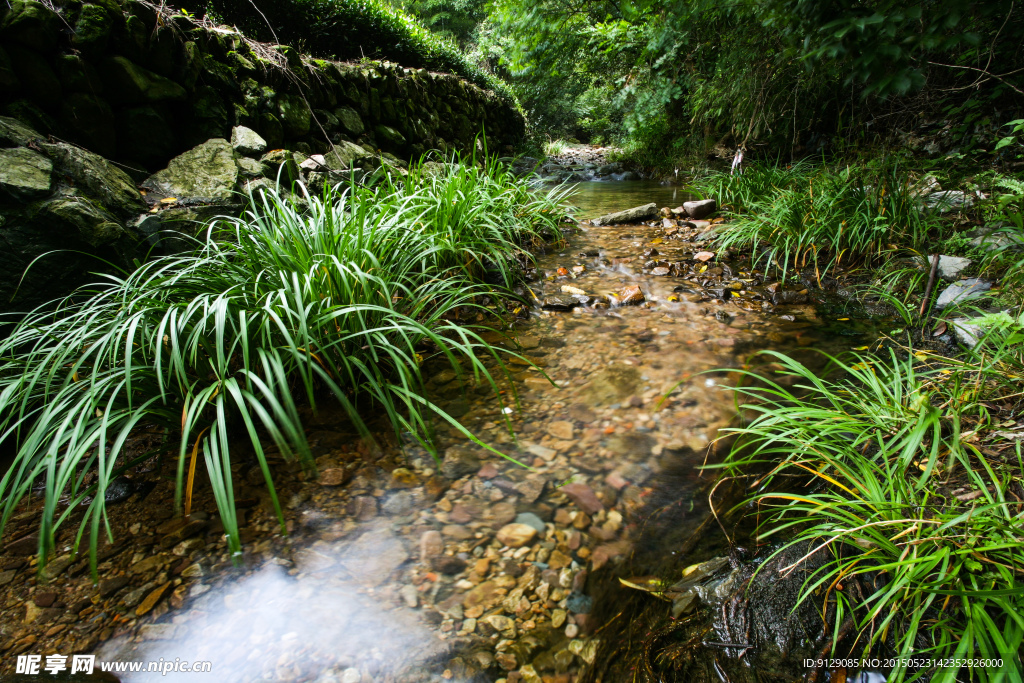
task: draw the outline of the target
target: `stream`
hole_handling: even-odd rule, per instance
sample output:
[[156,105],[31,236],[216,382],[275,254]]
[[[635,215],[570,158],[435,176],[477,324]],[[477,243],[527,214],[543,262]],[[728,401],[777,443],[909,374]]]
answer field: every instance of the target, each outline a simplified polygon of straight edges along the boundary
[[[529,469],[480,448],[451,429],[438,429],[444,459],[441,470],[425,450],[383,439],[381,448],[361,441],[336,409],[308,418],[320,479],[279,462],[279,495],[286,508],[289,534],[281,534],[254,460],[238,457],[236,491],[245,552],[241,567],[231,563],[209,491],[197,491],[190,523],[170,518],[173,478],[164,471],[156,488],[141,489],[110,510],[117,543],[102,549],[98,588],[82,570],[43,586],[25,578],[9,582],[0,631],[8,640],[5,662],[18,652],[94,652],[98,661],[175,663],[167,674],[119,672],[117,680],[312,681],[319,683],[369,683],[377,681],[488,681],[570,683],[595,657],[600,641],[591,576],[628,558],[651,496],[686,502],[713,475],[699,473],[714,437],[736,414],[726,373],[700,374],[718,368],[739,368],[760,349],[850,348],[858,339],[834,334],[808,303],[771,307],[759,300],[742,260],[707,264],[700,276],[733,293],[709,300],[696,278],[645,274],[646,252],[666,261],[689,260],[700,248],[658,219],[656,226],[581,227],[564,250],[540,256],[533,288],[539,302],[567,285],[595,295],[617,294],[638,284],[645,300],[640,306],[579,306],[567,312],[535,308],[515,332],[525,354],[552,379],[516,358],[508,364],[519,391],[520,411],[511,415],[514,439],[488,387],[463,389],[452,370],[437,370],[428,385],[431,395],[475,434]],[[582,182],[574,199],[583,219],[653,201],[673,208],[689,198],[680,189],[640,182]],[[19,577],[35,565],[7,551],[2,568]],[[210,674],[183,673],[181,662],[210,662]]]

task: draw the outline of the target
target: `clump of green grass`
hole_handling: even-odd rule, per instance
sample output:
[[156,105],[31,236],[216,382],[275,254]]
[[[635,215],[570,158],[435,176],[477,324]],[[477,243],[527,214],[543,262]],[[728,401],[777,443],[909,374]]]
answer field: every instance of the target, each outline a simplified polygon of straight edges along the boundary
[[718,241],[722,248],[751,249],[756,266],[775,266],[785,274],[791,269],[811,265],[821,274],[842,262],[876,262],[897,248],[922,249],[938,225],[934,216],[920,209],[907,173],[894,166],[879,170],[848,167],[834,169],[805,162],[788,167],[770,166],[749,168],[742,174],[713,173],[696,180],[694,186],[702,195],[715,197],[730,214],[730,224]]
[[[176,500],[189,497],[196,468],[205,467],[233,552],[240,551],[231,469],[234,444],[247,441],[255,452],[279,519],[283,519],[264,451],[264,441],[272,441],[285,457],[314,464],[299,412],[303,403],[314,407],[327,396],[341,404],[356,427],[368,436],[368,419],[384,415],[397,433],[408,433],[432,451],[431,419],[445,420],[469,438],[476,438],[425,396],[420,364],[432,359],[490,384],[497,396],[500,387],[481,359],[498,354],[474,327],[456,325],[458,309],[476,310],[495,320],[481,297],[499,295],[515,278],[513,263],[523,259],[522,245],[557,231],[562,189],[538,196],[526,183],[495,167],[451,163],[428,173],[419,165],[402,181],[389,177],[375,187],[331,187],[303,202],[272,192],[260,193],[242,218],[212,222],[192,253],[158,258],[121,277],[111,276],[66,300],[55,313],[39,310],[7,328],[0,344],[0,444],[15,449],[14,463],[0,481],[1,530],[34,485],[42,484],[45,498],[39,544],[41,565],[53,548],[56,528],[84,507],[78,540],[88,528],[93,563],[102,527],[109,533],[103,496],[110,481],[133,464],[124,453],[127,440],[139,424],[157,425],[177,446]],[[482,284],[484,272],[497,270],[501,285]]]
[[551,140],[549,139],[544,143],[543,150],[545,157],[558,156],[565,153],[572,145],[561,139]]
[[[780,353],[766,352],[775,362],[779,381],[748,373],[753,382],[736,389],[752,419],[746,427],[728,430],[740,436],[724,465],[731,475],[746,476],[755,491],[750,500],[762,514],[760,539],[786,538],[785,547],[809,542],[833,558],[806,580],[800,600],[833,600],[837,608],[835,645],[843,638],[841,624],[848,619],[862,654],[890,652],[900,657],[1003,659],[1003,667],[974,668],[970,675],[982,681],[1020,681],[1024,635],[1024,461],[1020,442],[1006,443],[978,436],[1003,418],[992,415],[992,401],[1019,403],[1024,376],[1024,359],[1018,347],[992,338],[964,361],[921,362],[923,354],[855,357],[850,363],[836,359],[823,371],[812,369]],[[933,681],[963,680],[960,665],[919,672],[899,666],[890,674],[889,681],[913,680],[928,673]]]

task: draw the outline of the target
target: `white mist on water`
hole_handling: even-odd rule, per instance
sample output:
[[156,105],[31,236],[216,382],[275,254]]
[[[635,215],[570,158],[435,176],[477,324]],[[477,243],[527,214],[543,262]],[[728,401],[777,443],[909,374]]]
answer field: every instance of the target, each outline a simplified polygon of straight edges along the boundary
[[116,674],[123,683],[145,683],[157,676],[160,681],[278,681],[309,680],[324,683],[349,683],[381,679],[374,672],[416,671],[444,656],[449,646],[421,621],[419,613],[375,594],[374,586],[381,584],[407,557],[400,540],[383,530],[370,531],[340,548],[320,542],[296,553],[304,572],[294,577],[272,560],[247,577],[215,586],[192,601],[166,624],[143,628],[142,635],[164,639],[144,639],[137,643],[121,637],[105,643],[96,653],[98,661],[209,661],[213,671],[205,674],[172,672],[162,676],[149,672]]

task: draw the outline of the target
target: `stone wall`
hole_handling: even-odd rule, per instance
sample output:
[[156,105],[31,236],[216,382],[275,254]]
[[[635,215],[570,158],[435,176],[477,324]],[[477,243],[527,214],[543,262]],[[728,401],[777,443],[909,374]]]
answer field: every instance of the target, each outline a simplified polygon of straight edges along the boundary
[[227,138],[235,124],[255,129],[272,148],[287,147],[314,154],[343,139],[408,158],[433,147],[466,148],[483,128],[495,152],[520,140],[525,126],[521,113],[495,95],[454,76],[407,69],[386,63],[349,64],[307,59],[289,47],[257,45],[228,27],[198,26],[184,14],[159,14],[151,5],[135,0],[97,0],[85,3],[67,1],[58,14],[37,0],[13,0],[10,10],[0,1],[0,114],[19,119],[41,133],[69,141],[136,170],[152,171],[163,167],[170,158],[211,138]]
[[[497,96],[455,76],[408,69],[386,63],[351,64],[308,59],[289,47],[256,44],[230,28],[202,25],[139,0],[59,1],[57,12],[37,0],[0,0],[0,244],[0,311],[21,311],[67,293],[92,277],[88,272],[129,266],[155,246],[165,248],[158,235],[191,227],[188,223],[240,207],[238,193],[280,177],[314,184],[359,178],[383,164],[400,170],[405,162],[430,149],[469,150],[484,130],[489,151],[508,154],[525,132],[522,114]],[[22,280],[27,265],[35,262],[30,274]]]

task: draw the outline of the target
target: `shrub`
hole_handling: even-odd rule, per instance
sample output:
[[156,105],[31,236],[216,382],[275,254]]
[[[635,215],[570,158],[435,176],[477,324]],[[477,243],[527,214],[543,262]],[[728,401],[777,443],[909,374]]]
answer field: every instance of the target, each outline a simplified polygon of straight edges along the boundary
[[[986,401],[1020,392],[1021,356],[998,344],[988,348],[989,356],[945,367],[920,367],[916,356],[858,357],[849,363],[833,359],[832,372],[814,370],[782,354],[770,353],[782,378],[777,382],[750,375],[754,384],[736,389],[754,418],[748,426],[729,430],[740,437],[724,465],[734,474],[749,477],[756,492],[750,500],[763,515],[759,538],[786,537],[784,547],[810,543],[832,559],[808,576],[800,600],[834,601],[837,608],[835,629],[849,619],[863,654],[890,650],[900,657],[958,658],[1003,658],[1004,667],[972,668],[978,680],[1020,680],[1020,652],[1024,637],[1024,588],[1019,577],[1024,570],[1024,542],[1019,531],[1024,508],[1015,493],[1024,475],[1024,459],[1019,442],[1001,457],[968,436],[987,423]],[[960,681],[958,664],[934,673],[933,681]],[[898,665],[887,680],[916,679],[921,672]],[[1003,383],[1016,369],[1017,389],[1008,391]],[[978,495],[958,498],[955,492],[974,489]],[[860,578],[859,589],[850,588]]]
[[420,364],[432,359],[490,384],[497,396],[499,388],[480,356],[498,356],[474,328],[452,323],[460,307],[494,316],[479,297],[507,290],[479,282],[485,270],[499,270],[503,284],[514,281],[513,261],[523,257],[519,244],[556,231],[561,190],[540,197],[504,169],[455,164],[439,169],[416,166],[404,182],[388,177],[377,187],[326,188],[322,196],[308,196],[308,207],[274,193],[261,194],[243,218],[213,221],[191,254],[160,257],[121,277],[111,277],[65,301],[55,313],[38,310],[10,328],[0,347],[0,445],[14,448],[14,463],[0,481],[3,527],[36,483],[46,491],[39,545],[41,562],[54,546],[54,531],[77,510],[85,510],[78,538],[88,526],[93,563],[105,510],[104,494],[110,481],[135,463],[126,456],[126,439],[143,422],[163,431],[177,447],[176,497],[188,499],[198,462],[204,464],[233,552],[240,551],[231,472],[232,445],[242,433],[254,450],[278,515],[283,521],[262,444],[272,440],[285,457],[313,465],[299,410],[301,402],[314,407],[327,395],[343,406],[355,427],[368,436],[367,418],[384,416],[397,433],[407,433],[433,452],[431,417],[446,421],[470,439],[477,439],[425,396]]

